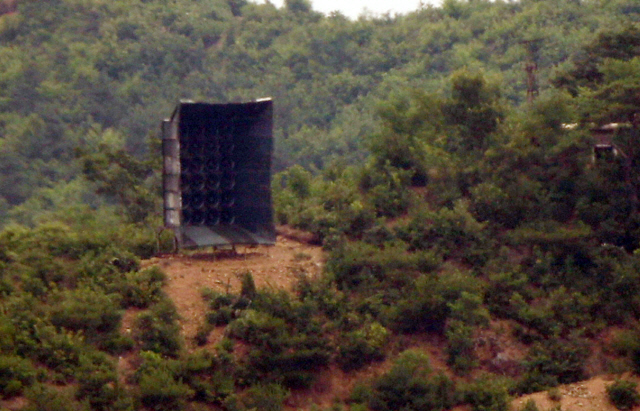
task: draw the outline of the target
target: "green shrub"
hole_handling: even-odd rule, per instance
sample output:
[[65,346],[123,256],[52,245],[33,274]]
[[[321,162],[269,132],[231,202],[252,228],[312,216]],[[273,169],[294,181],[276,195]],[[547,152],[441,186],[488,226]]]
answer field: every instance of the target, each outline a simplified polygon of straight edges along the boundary
[[143,405],[153,410],[164,411],[170,411],[179,410],[183,408],[187,400],[194,395],[194,391],[189,388],[186,384],[175,380],[171,371],[165,368],[158,368],[152,373],[144,373],[139,379],[139,384],[140,400]]
[[421,208],[406,225],[397,227],[397,236],[409,244],[411,250],[424,250],[433,249],[447,257],[454,257],[461,258],[471,264],[480,265],[484,264],[491,248],[485,233],[485,223],[478,222],[468,210],[468,203],[461,200],[455,203],[453,209],[444,207],[436,212]]
[[567,340],[554,339],[534,344],[531,348],[524,363],[526,371],[519,385],[518,392],[525,393],[540,391],[562,384],[572,383],[583,379],[585,362],[589,354],[587,343],[579,339]]
[[348,371],[358,369],[373,361],[378,361],[384,359],[384,350],[389,333],[388,330],[378,323],[374,322],[354,331],[346,334],[343,339],[338,348],[338,356],[337,360],[343,370]]
[[[467,272],[456,270],[438,276],[432,275],[421,275],[410,285],[406,287],[409,291],[389,311],[389,326],[401,332],[432,331],[442,333],[447,319],[451,312],[451,304],[459,299],[463,292],[475,295],[481,295],[483,286],[482,282]],[[484,309],[479,306],[479,311],[473,315],[484,315]]]
[[364,405],[369,403],[373,395],[373,390],[371,386],[360,383],[356,383],[349,397],[349,402],[356,404],[362,404]]
[[162,288],[166,281],[166,276],[158,266],[156,266],[139,271],[133,271],[126,273],[124,277],[115,288],[122,295],[122,306],[125,308],[131,307],[146,308],[152,304],[159,302],[163,296]]
[[118,333],[118,331],[102,335],[97,345],[98,348],[107,352],[111,354],[121,354],[131,350],[135,347],[135,341],[131,337]]
[[240,397],[240,401],[244,410],[277,411],[281,411],[283,408],[285,399],[289,396],[289,391],[278,384],[271,383],[269,384],[258,384],[251,387],[244,392]]
[[[315,321],[308,316],[301,318],[296,318],[296,310],[291,310],[287,313],[281,311],[282,298],[260,300],[265,294],[260,294],[255,306],[265,308],[270,312],[288,316],[294,324],[287,323],[284,319],[276,317],[272,314],[251,309],[244,310],[241,316],[230,324],[228,328],[230,337],[241,339],[246,343],[252,345],[249,353],[243,358],[238,371],[240,378],[247,384],[256,381],[266,382],[273,381],[278,382],[289,388],[297,388],[308,387],[315,377],[315,371],[324,366],[328,363],[330,353],[326,339],[322,335],[319,328],[314,328]],[[304,323],[304,328],[298,328]]]
[[279,344],[284,343],[288,336],[288,328],[284,320],[275,317],[269,314],[250,309],[244,311],[241,317],[230,324],[229,329],[229,336],[237,338],[251,344],[266,344],[275,346]]
[[0,395],[5,398],[13,397],[20,394],[24,388],[29,386],[34,383],[37,373],[34,367],[30,361],[17,356],[12,356],[0,355]]
[[550,389],[546,392],[550,400],[556,402],[560,401],[562,398],[562,393],[559,388],[555,387]]
[[100,352],[93,352],[90,354],[84,354],[80,356],[80,364],[75,374],[78,385],[76,397],[81,400],[87,400],[93,409],[100,410],[109,410],[122,394],[115,365],[109,357]]
[[252,300],[257,296],[257,291],[255,283],[251,272],[245,272],[240,275],[241,287],[240,296],[248,299]]
[[375,411],[383,411],[404,410],[408,411],[431,410],[444,410],[450,408],[456,404],[454,383],[444,375],[431,376],[428,358],[424,353],[414,350],[409,350],[400,354],[393,366],[387,373],[375,380],[372,386],[373,392],[368,405]]
[[633,349],[630,356],[631,360],[632,369],[636,374],[640,374],[640,347]]
[[525,274],[519,271],[502,271],[489,274],[489,284],[486,291],[484,300],[491,313],[498,316],[508,318],[516,318],[517,311],[511,304],[511,300],[514,294],[517,293],[522,296],[528,297],[527,285],[529,284],[529,280]]
[[358,183],[361,190],[365,192],[367,201],[379,215],[392,217],[397,216],[405,212],[410,204],[411,192],[408,188],[410,184],[411,177],[415,172],[412,170],[404,170],[393,166],[388,162],[381,164],[370,163],[363,169]]
[[91,411],[90,405],[86,402],[80,402],[76,401],[72,392],[70,389],[49,388],[43,384],[36,384],[25,392],[25,396],[29,403],[24,409],[26,411]]
[[16,262],[7,269],[9,275],[18,276],[21,280],[21,287],[23,291],[30,293],[38,297],[42,297],[50,291],[53,286],[60,285],[67,281],[71,283],[74,279],[71,275],[73,271],[69,269],[69,263],[61,258],[55,257],[38,249],[31,249],[20,254]]
[[136,338],[141,344],[142,349],[166,355],[173,356],[177,355],[182,346],[182,341],[180,335],[180,328],[177,322],[178,316],[175,306],[170,300],[164,300],[149,308],[148,310],[138,315],[135,325],[135,334]]
[[522,411],[539,411],[539,409],[537,406],[535,401],[531,399],[527,400],[523,407],[519,410]]
[[112,294],[108,295],[98,290],[86,286],[73,290],[66,290],[52,298],[61,300],[51,307],[50,319],[53,325],[75,331],[83,331],[90,341],[98,340],[102,334],[113,332],[119,328],[123,312],[119,307],[119,296]]
[[617,380],[612,384],[607,386],[606,389],[609,400],[620,410],[627,410],[633,408],[638,405],[640,405],[640,395],[636,388],[638,383],[626,380]]
[[76,269],[78,278],[88,281],[105,288],[112,292],[119,291],[118,287],[125,279],[124,274],[139,270],[140,266],[140,262],[138,258],[129,251],[113,245],[109,245],[95,250],[90,250],[81,255],[79,262],[76,265]]
[[195,342],[199,346],[205,346],[208,341],[208,337],[212,330],[213,330],[214,326],[208,322],[205,323],[199,326],[194,337]]
[[475,344],[473,338],[474,328],[458,320],[453,320],[448,323],[445,331],[445,335],[447,339],[447,346],[446,350],[448,355],[447,363],[457,372],[463,374],[467,372],[472,368],[476,367],[478,364],[474,349]]
[[203,299],[207,302],[212,310],[216,310],[222,307],[230,306],[238,299],[235,295],[227,293],[221,293],[215,290],[206,288],[202,290],[202,295]]
[[79,360],[81,353],[88,349],[81,333],[59,329],[49,324],[42,322],[37,322],[33,327],[20,333],[16,336],[16,347],[19,354],[27,356],[43,364],[66,377],[72,376],[76,367],[79,365]]
[[206,318],[208,323],[214,326],[221,326],[229,324],[234,318],[234,314],[235,310],[231,307],[225,306],[218,309],[214,311],[208,313]]
[[467,385],[461,389],[465,403],[470,404],[473,411],[509,411],[510,407],[509,386],[506,380],[492,377],[484,376]]
[[332,252],[329,257],[326,265],[327,271],[332,274],[339,289],[355,289],[368,287],[372,288],[382,282],[386,282],[393,286],[392,282],[396,279],[394,275],[399,272],[415,276],[422,272],[430,272],[439,266],[441,262],[440,258],[432,252],[422,252],[412,253],[407,251],[406,245],[399,242],[385,244],[382,249],[362,242],[348,243]]
[[0,313],[0,354],[6,353],[6,354],[15,352],[15,344],[16,328],[9,317],[9,316]]

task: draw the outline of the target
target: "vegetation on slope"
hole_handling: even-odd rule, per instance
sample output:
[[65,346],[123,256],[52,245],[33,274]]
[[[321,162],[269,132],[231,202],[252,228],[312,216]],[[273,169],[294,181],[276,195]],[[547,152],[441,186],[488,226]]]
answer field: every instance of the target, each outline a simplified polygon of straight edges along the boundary
[[[144,2],[54,0],[11,3],[0,17],[0,115],[3,215],[24,225],[7,224],[0,235],[0,393],[4,398],[25,395],[29,409],[172,409],[206,407],[225,410],[281,409],[291,392],[313,387],[320,372],[334,366],[350,373],[388,358],[392,365],[381,375],[357,385],[349,398],[334,406],[357,410],[444,410],[465,402],[475,410],[507,410],[509,396],[578,381],[593,371],[640,371],[639,317],[640,313],[640,229],[638,215],[638,70],[639,48],[638,7],[633,1],[586,2],[524,1],[509,3],[449,1],[403,16],[348,20],[338,14],[324,18],[303,1],[288,1],[285,10],[240,1]],[[185,351],[174,306],[161,291],[165,275],[157,269],[140,270],[139,260],[165,248],[170,239],[158,229],[157,165],[152,151],[141,161],[146,139],[161,112],[168,113],[177,96],[219,100],[245,99],[267,94],[277,98],[278,174],[273,182],[278,222],[310,231],[328,253],[325,274],[316,280],[301,275],[295,294],[257,289],[248,273],[238,294],[205,292],[211,310],[197,340],[204,346],[213,327],[226,326],[226,338],[213,350]],[[541,94],[533,104],[523,104],[520,65],[525,51],[518,42],[542,35],[547,39],[540,53]],[[607,122],[622,123],[613,141],[623,154],[593,161],[591,127]],[[448,374],[434,369],[424,352],[402,344],[403,336],[446,342]],[[592,347],[613,325],[628,330],[612,341],[611,356],[594,365]],[[140,361],[132,377],[124,382],[117,373],[116,355],[139,353]],[[524,348],[522,357],[509,357],[505,346],[482,339],[483,333],[504,334]],[[123,309],[141,308],[130,334],[121,332]],[[631,398],[633,390],[626,386],[611,395]],[[619,27],[593,36],[587,33],[614,25]]]

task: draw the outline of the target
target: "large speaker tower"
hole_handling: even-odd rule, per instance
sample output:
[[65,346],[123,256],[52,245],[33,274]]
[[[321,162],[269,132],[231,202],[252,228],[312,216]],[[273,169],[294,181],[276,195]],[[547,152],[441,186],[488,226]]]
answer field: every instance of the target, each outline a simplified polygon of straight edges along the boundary
[[175,231],[180,247],[274,244],[275,240],[270,185],[270,172],[273,147],[272,126],[272,101],[267,99],[248,103],[217,104],[182,102],[177,106],[171,118],[163,122],[164,192],[165,226]]

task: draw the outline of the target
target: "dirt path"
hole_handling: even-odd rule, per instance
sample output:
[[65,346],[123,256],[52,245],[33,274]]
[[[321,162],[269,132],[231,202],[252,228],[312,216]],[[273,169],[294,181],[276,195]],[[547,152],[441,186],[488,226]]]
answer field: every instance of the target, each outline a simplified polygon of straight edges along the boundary
[[258,288],[272,287],[286,290],[290,290],[295,283],[298,275],[302,273],[311,276],[320,275],[323,265],[322,248],[282,236],[278,236],[276,245],[271,247],[262,246],[255,248],[239,247],[236,253],[226,251],[193,253],[162,256],[145,261],[144,266],[158,265],[167,275],[166,293],[173,301],[181,318],[180,322],[182,333],[189,348],[195,347],[193,339],[199,326],[203,324],[207,308],[201,296],[202,290],[206,288],[221,291],[237,292],[240,288],[240,275],[247,272],[251,273]]

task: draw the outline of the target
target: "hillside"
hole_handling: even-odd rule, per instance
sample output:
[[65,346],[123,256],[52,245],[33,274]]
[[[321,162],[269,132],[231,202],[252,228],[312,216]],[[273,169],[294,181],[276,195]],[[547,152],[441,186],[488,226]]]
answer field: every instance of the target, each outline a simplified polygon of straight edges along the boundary
[[[320,275],[325,257],[320,247],[300,242],[301,233],[280,226],[280,235],[275,246],[246,249],[240,249],[238,254],[221,251],[191,253],[179,255],[164,255],[144,261],[143,266],[158,266],[167,273],[167,283],[164,289],[176,306],[180,317],[181,334],[190,350],[198,349],[194,339],[198,329],[205,320],[207,309],[200,292],[206,287],[221,292],[240,292],[240,274],[250,271],[258,288],[278,288],[292,292],[301,272],[314,277]],[[604,371],[600,366],[595,364],[598,360],[594,358],[589,362],[594,363],[590,372],[591,378],[583,381],[558,387],[559,399],[552,399],[547,391],[525,395],[511,400],[513,409],[520,409],[530,400],[534,400],[540,410],[549,410],[559,406],[561,410],[615,411],[616,407],[609,401],[605,388],[620,377],[613,374],[596,375]],[[285,403],[285,410],[312,410],[314,406],[328,409],[336,399],[347,400],[355,384],[381,375],[390,368],[390,360],[367,367],[360,371],[346,373],[338,367],[331,367],[321,373],[316,383],[311,388],[294,393]],[[418,348],[429,353],[432,364],[451,375],[455,375],[447,368],[443,341],[419,337],[403,341],[404,348]],[[509,352],[513,355],[522,356],[517,350],[522,346],[511,336],[503,335],[499,344],[510,348],[492,358],[485,358],[484,367],[487,371]],[[213,351],[224,335],[224,327],[212,330],[205,348]],[[496,340],[496,336],[490,334],[478,335],[478,341]],[[126,318],[134,318],[125,313],[124,330],[131,327]],[[464,411],[471,408],[466,406],[453,407],[453,411]],[[607,346],[593,347],[594,352],[601,352]],[[624,378],[639,382],[638,378],[625,374]],[[135,358],[129,358],[125,361],[135,362]],[[127,368],[121,361],[125,374]],[[640,406],[631,409],[637,410]]]
[[[636,0],[451,0],[401,16],[366,16],[353,22],[338,14],[323,16],[306,0],[289,0],[283,8],[239,0],[0,0],[0,396],[3,406],[26,411],[250,410],[415,411],[429,410],[536,411],[520,398],[562,397],[566,409],[584,406],[603,407],[602,388],[614,377],[611,397],[631,407],[640,403],[636,382],[640,371],[640,8]],[[174,236],[162,224],[161,161],[157,125],[179,98],[220,102],[249,100],[267,96],[274,97],[273,214],[279,229],[278,245],[270,249],[194,250],[171,256]],[[527,87],[524,62],[533,76]],[[539,411],[559,405],[541,402]]]

